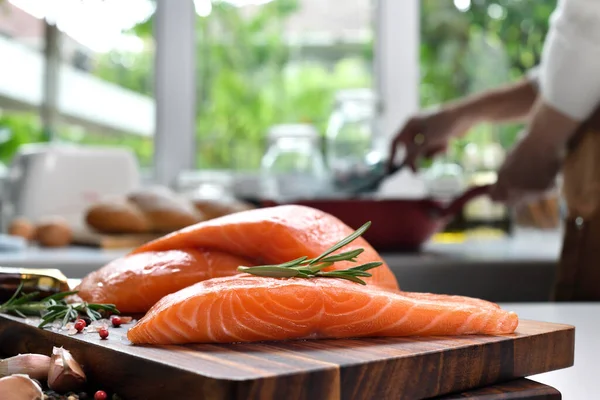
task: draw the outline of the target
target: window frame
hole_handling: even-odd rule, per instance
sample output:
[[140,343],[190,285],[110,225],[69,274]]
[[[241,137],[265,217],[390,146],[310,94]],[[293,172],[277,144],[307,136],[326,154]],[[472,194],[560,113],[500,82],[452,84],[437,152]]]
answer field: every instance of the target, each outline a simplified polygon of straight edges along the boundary
[[[157,0],[156,21],[154,36],[156,45],[155,66],[155,108],[156,128],[154,142],[154,181],[159,184],[174,185],[180,174],[194,169],[196,162],[196,148],[195,131],[196,125],[195,104],[196,100],[195,9],[193,0],[169,1],[167,6],[167,0]],[[420,0],[374,0],[373,25],[375,31],[374,68],[375,92],[379,100],[378,109],[378,123],[381,150],[386,152],[394,134],[408,117],[419,108],[419,86]]]
[[196,129],[196,57],[195,34],[195,8],[193,0],[183,0],[175,1],[157,0],[154,30],[154,38],[156,45],[154,78],[155,86],[155,121],[153,181],[158,184],[173,186],[181,173],[194,168],[196,151],[195,133]]

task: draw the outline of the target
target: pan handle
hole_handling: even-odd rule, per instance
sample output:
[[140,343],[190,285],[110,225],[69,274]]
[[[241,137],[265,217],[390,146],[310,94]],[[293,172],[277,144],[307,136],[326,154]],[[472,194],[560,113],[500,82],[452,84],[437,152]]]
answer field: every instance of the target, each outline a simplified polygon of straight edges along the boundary
[[441,218],[446,218],[454,215],[460,211],[468,202],[477,197],[488,194],[491,187],[491,185],[481,185],[472,187],[464,192],[463,194],[452,200],[450,204],[446,206],[435,207],[432,211],[434,217]]

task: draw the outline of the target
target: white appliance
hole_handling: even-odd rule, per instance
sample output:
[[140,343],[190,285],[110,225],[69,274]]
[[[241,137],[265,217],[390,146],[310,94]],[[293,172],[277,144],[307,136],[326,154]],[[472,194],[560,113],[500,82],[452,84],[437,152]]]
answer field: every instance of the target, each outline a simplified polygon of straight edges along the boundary
[[51,216],[61,216],[67,219],[74,229],[84,228],[84,213],[88,206],[103,197],[124,195],[140,186],[141,182],[139,167],[135,156],[132,151],[122,148],[43,143],[22,146],[10,166],[2,193],[3,227],[15,216],[23,216],[35,222],[44,217]]

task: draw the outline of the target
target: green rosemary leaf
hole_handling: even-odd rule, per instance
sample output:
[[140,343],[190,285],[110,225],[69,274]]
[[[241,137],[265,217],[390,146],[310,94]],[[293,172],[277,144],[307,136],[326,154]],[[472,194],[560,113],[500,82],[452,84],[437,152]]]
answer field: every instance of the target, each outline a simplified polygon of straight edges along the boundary
[[339,271],[336,271],[320,272],[319,275],[326,276],[352,276],[359,277],[357,276],[365,277],[369,277],[373,276],[369,273],[361,271],[337,270]]
[[323,253],[318,257],[312,260],[309,264],[310,265],[314,264],[327,256],[350,243],[363,234],[370,226],[371,222],[369,221],[356,231],[355,232],[333,246],[328,250]]
[[101,315],[96,311],[90,308],[86,308],[85,311],[88,317],[93,321],[97,320],[101,318]]
[[42,316],[42,323],[37,327],[43,327],[48,324],[58,319],[63,318],[65,313],[66,313],[65,309],[62,309],[62,310],[50,313],[47,313]]
[[327,257],[323,258],[321,262],[329,262],[350,261],[355,262],[357,256],[364,252],[364,249],[360,248],[354,250]]
[[3,306],[6,305],[11,304],[16,298],[21,291],[24,285],[21,281],[17,289],[9,299],[9,300],[4,303]]
[[313,273],[315,273],[329,267],[333,265],[333,262],[325,262],[310,266],[309,265],[309,270]]
[[62,321],[62,326],[65,326],[69,321],[71,317],[71,311],[72,309],[70,307],[66,309],[65,315]]
[[64,312],[64,308],[54,311],[45,313],[42,314],[42,318],[45,319],[55,319],[62,316],[63,312]]
[[366,271],[377,267],[383,264],[382,262],[371,262],[344,270],[339,269],[326,272],[322,271],[340,261],[357,262],[357,257],[365,251],[361,248],[348,251],[335,255],[330,255],[334,252],[350,243],[364,233],[370,226],[372,222],[368,222],[352,234],[342,240],[316,258],[310,259],[303,257],[277,265],[265,265],[252,267],[242,266],[238,267],[238,271],[244,272],[259,276],[285,278],[289,277],[306,278],[315,278],[319,277],[328,278],[337,278],[344,279],[364,285],[367,284],[360,277],[371,277],[372,275]]
[[371,262],[359,266],[350,268],[349,270],[355,270],[366,271],[380,266],[384,264],[381,262]]
[[31,301],[36,298],[39,294],[39,292],[34,292],[27,294],[23,295],[17,299],[13,300],[11,303],[12,306],[24,304]]
[[71,295],[77,294],[79,292],[77,291],[68,291],[66,292],[60,292],[49,296],[43,299],[42,302],[58,301],[62,300]]
[[255,275],[269,277],[297,277],[300,273],[295,269],[287,267],[271,266],[259,266],[257,267],[238,267],[238,270],[244,272],[249,273]]
[[114,304],[95,304],[81,303],[67,304],[65,298],[78,292],[74,291],[61,292],[47,297],[40,301],[34,301],[38,293],[21,294],[23,284],[21,283],[18,288],[8,301],[0,306],[0,313],[14,314],[24,318],[28,316],[39,316],[42,320],[38,326],[42,328],[51,323],[57,320],[61,320],[63,326],[69,322],[78,318],[80,314],[87,314],[91,319],[96,320],[102,318],[101,314],[93,309],[109,311],[109,313],[118,314],[119,312]]

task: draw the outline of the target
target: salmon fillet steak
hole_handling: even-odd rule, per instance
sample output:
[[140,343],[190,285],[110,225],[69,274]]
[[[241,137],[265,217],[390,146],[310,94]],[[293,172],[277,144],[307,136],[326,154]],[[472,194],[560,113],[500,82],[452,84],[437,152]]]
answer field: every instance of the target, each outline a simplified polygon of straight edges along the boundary
[[339,279],[268,278],[242,274],[234,276],[216,278],[198,283],[164,297],[127,333],[131,343],[163,345],[193,343],[224,343],[308,339],[445,335],[487,334],[496,335],[513,333],[518,325],[518,316],[486,301],[459,296],[450,296],[422,293],[405,293],[382,290],[371,285],[365,286]]
[[[196,224],[150,242],[135,249],[132,254],[151,251],[161,251],[184,248],[202,248],[221,251],[251,260],[256,264],[279,264],[301,257],[315,258],[355,231],[333,215],[310,207],[297,205],[283,205],[244,211]],[[324,271],[343,269],[359,264],[378,261],[383,262],[377,251],[361,236],[341,250],[349,251],[361,248],[365,251],[357,257],[356,263],[346,261],[338,262]],[[382,266],[372,271],[372,277],[364,279],[366,283],[390,290],[400,290],[395,276],[385,262]]]
[[241,265],[247,265],[248,261],[240,257],[217,251],[190,249],[173,250],[141,253],[117,259],[100,269],[89,274],[84,278],[76,289],[80,298],[87,302],[103,304],[114,304],[120,312],[133,313],[144,313],[162,297],[198,282],[215,277],[228,276],[238,274],[237,268]]
[[[263,263],[279,264],[301,257],[315,258],[354,231],[340,220],[327,213],[309,207],[293,205],[280,206],[244,211],[202,222],[180,230],[139,247],[126,256],[122,257],[87,275],[76,290],[83,301],[115,304],[119,311],[131,313],[144,313],[162,297],[198,282],[217,277],[237,275],[237,266],[251,266]],[[334,253],[362,248],[363,252],[357,257],[356,262],[340,261],[323,270],[328,271],[347,268],[359,264],[383,261],[375,249],[361,236],[343,249]],[[399,291],[398,282],[386,263],[372,271],[372,276],[364,279],[366,283],[386,290]]]

